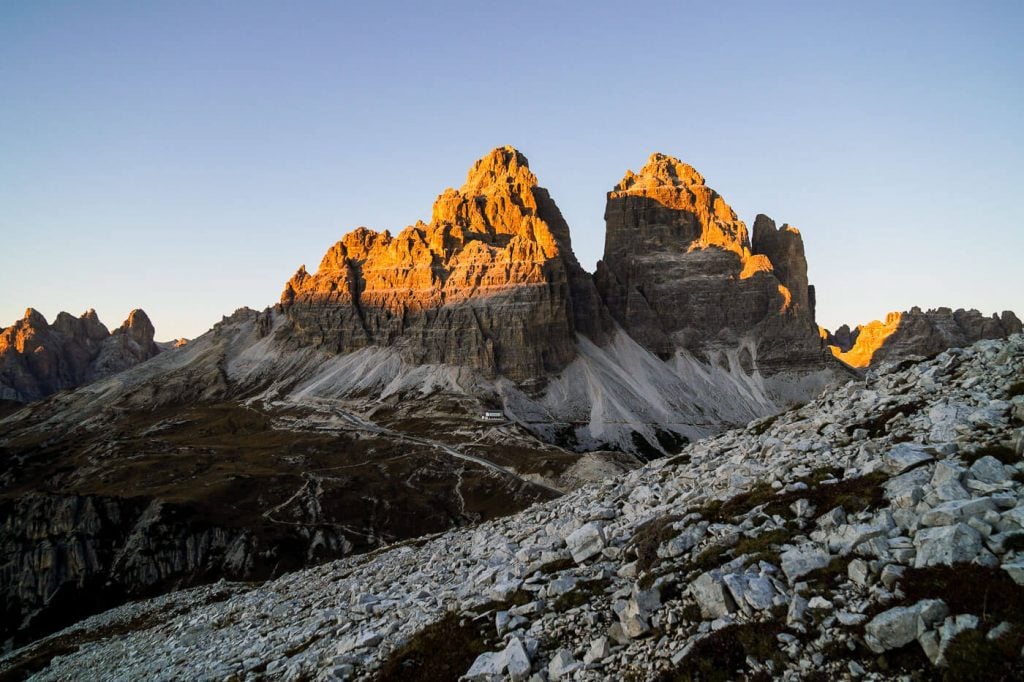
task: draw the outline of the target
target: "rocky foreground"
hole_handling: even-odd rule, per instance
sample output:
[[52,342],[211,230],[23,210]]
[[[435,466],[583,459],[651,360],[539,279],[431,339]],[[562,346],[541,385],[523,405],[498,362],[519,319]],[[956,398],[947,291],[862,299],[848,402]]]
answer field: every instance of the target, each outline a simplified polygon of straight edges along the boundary
[[111,610],[0,659],[0,673],[13,677],[37,670],[37,679],[457,679],[731,679],[746,677],[793,679],[1019,679],[1024,670],[1024,336],[942,352],[927,363],[879,370],[796,410],[691,445],[675,456],[500,520],[297,572],[263,584],[218,584]]

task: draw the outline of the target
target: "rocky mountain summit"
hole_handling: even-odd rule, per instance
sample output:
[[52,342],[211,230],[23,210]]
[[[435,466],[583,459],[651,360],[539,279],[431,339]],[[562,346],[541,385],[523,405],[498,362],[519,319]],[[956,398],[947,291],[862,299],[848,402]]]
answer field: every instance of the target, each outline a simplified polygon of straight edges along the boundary
[[431,222],[407,227],[396,236],[361,228],[348,234],[328,251],[314,275],[301,268],[286,286],[281,302],[292,324],[280,333],[291,345],[316,345],[343,354],[373,345],[395,348],[409,364],[444,364],[470,367],[490,379],[500,375],[516,382],[542,382],[562,369],[575,357],[576,333],[584,333],[600,343],[608,328],[592,283],[572,253],[568,228],[557,207],[529,169],[527,159],[512,147],[501,147],[476,162],[460,190],[446,189],[434,203]]
[[881,367],[796,409],[690,445],[678,454],[501,519],[304,570],[258,585],[224,583],[126,606],[90,619],[0,658],[0,671],[11,676],[36,671],[36,680],[62,680],[88,674],[99,678],[380,679],[554,680],[760,678],[787,679],[1017,679],[1024,673],[1024,336],[945,351],[920,364]]
[[864,325],[859,325],[851,331],[848,325],[842,325],[834,333],[821,329],[821,334],[836,357],[852,367],[864,368],[888,361],[897,361],[915,357],[928,357],[952,347],[961,347],[982,339],[1004,338],[1022,332],[1022,323],[1011,310],[986,317],[976,310],[941,308],[925,311],[915,306],[909,311],[889,313],[884,322],[876,320]]
[[0,399],[21,402],[32,402],[62,390],[71,389],[113,375],[156,356],[161,350],[154,341],[154,327],[142,309],[133,309],[121,326],[110,333],[92,308],[77,318],[65,312],[59,313],[51,326],[37,310],[28,308],[23,318],[9,327],[0,329]]
[[702,176],[693,168],[672,157],[654,153],[638,174],[630,171],[609,194],[605,217],[607,225],[605,251],[594,278],[614,319],[635,339],[665,360],[681,350],[709,363],[738,363],[738,370],[749,374],[754,368],[767,377],[785,370],[815,371],[826,366],[814,323],[813,288],[808,285],[806,260],[800,232],[787,224],[779,228],[764,214],[756,218],[752,243],[746,227],[720,195],[706,185]]
[[[475,163],[461,189],[446,189],[435,202],[430,223],[416,223],[396,235],[359,228],[331,247],[313,275],[302,267],[286,285],[279,308],[266,313],[278,346],[289,349],[314,348],[336,355],[386,348],[394,371],[374,382],[361,377],[355,387],[332,382],[333,394],[405,395],[422,390],[424,380],[495,403],[541,438],[581,450],[611,447],[630,451],[665,452],[665,444],[704,436],[728,424],[739,424],[805,400],[845,374],[819,339],[801,236],[795,228],[758,216],[752,243],[744,223],[693,168],[672,157],[655,153],[638,174],[631,171],[608,195],[605,255],[593,277],[581,269],[572,251],[568,226],[518,150],[501,146]],[[447,368],[441,378],[435,369],[425,378],[422,368]]]

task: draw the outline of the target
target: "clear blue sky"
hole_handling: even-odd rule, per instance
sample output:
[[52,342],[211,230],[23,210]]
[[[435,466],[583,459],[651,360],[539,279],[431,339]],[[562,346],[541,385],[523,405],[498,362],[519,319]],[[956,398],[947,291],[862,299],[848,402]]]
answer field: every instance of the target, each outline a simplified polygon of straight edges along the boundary
[[431,202],[447,186],[459,186],[472,162],[495,146],[511,143],[521,149],[570,222],[577,256],[591,270],[602,251],[605,191],[655,150],[678,156],[700,170],[749,225],[759,211],[802,229],[823,323],[864,322],[913,305],[1024,310],[1024,4],[1017,2],[604,3],[166,2],[0,2],[0,326],[9,324],[31,305],[51,319],[62,309],[77,314],[92,306],[112,328],[135,306],[149,311],[161,339],[197,335],[237,307],[271,305],[300,263],[315,267],[327,247],[357,225],[396,230],[430,215]]

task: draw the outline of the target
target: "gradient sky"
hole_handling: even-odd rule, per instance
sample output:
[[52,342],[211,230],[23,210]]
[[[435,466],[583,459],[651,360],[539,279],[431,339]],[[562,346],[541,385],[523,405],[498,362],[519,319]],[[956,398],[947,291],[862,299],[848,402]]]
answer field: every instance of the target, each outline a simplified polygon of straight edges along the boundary
[[429,215],[433,200],[446,186],[459,186],[472,162],[497,145],[516,145],[567,216],[579,260],[591,271],[603,248],[605,192],[657,149],[694,165],[750,226],[759,212],[802,229],[822,325],[865,322],[914,305],[1024,311],[1024,2],[770,3],[444,2],[60,2],[0,0],[0,326],[9,325],[31,305],[51,319],[62,309],[77,314],[92,306],[112,328],[135,306],[149,312],[160,339],[198,335],[239,306],[261,308],[276,301],[287,279],[302,262],[314,268],[328,247],[355,226],[397,230]]

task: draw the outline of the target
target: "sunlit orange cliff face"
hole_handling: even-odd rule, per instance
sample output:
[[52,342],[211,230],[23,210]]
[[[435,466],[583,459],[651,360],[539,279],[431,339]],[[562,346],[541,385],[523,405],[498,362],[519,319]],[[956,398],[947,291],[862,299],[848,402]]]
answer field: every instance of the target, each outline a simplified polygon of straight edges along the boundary
[[461,189],[446,189],[434,203],[431,221],[407,227],[396,236],[361,228],[347,235],[328,251],[314,275],[301,268],[287,284],[282,297],[297,338],[344,352],[375,344],[398,347],[411,362],[469,365],[491,376],[503,374],[517,380],[527,380],[564,367],[575,355],[575,331],[601,333],[593,324],[601,319],[595,290],[572,253],[568,228],[557,207],[529,169],[527,159],[512,147],[499,147],[475,163]]
[[874,355],[884,344],[889,337],[896,332],[899,327],[902,316],[900,312],[889,312],[884,322],[876,320],[864,325],[857,327],[856,341],[852,347],[844,351],[837,345],[828,345],[834,356],[852,367],[864,368],[869,366]]
[[418,364],[441,363],[472,367],[491,377],[502,375],[518,382],[543,381],[575,358],[579,333],[602,345],[621,329],[664,359],[681,350],[703,356],[712,349],[745,347],[744,366],[769,371],[802,363],[821,364],[824,351],[813,322],[813,301],[800,232],[759,215],[752,236],[723,198],[691,167],[670,156],[654,153],[638,174],[631,171],[607,194],[605,255],[593,277],[581,269],[572,251],[569,229],[554,202],[539,184],[524,156],[511,147],[499,147],[475,163],[461,188],[445,190],[434,203],[430,223],[417,222],[396,235],[359,227],[328,250],[315,274],[301,268],[286,285],[280,300],[290,323],[278,333],[285,343],[316,346],[332,352],[348,352],[372,345],[396,348],[407,361]]

